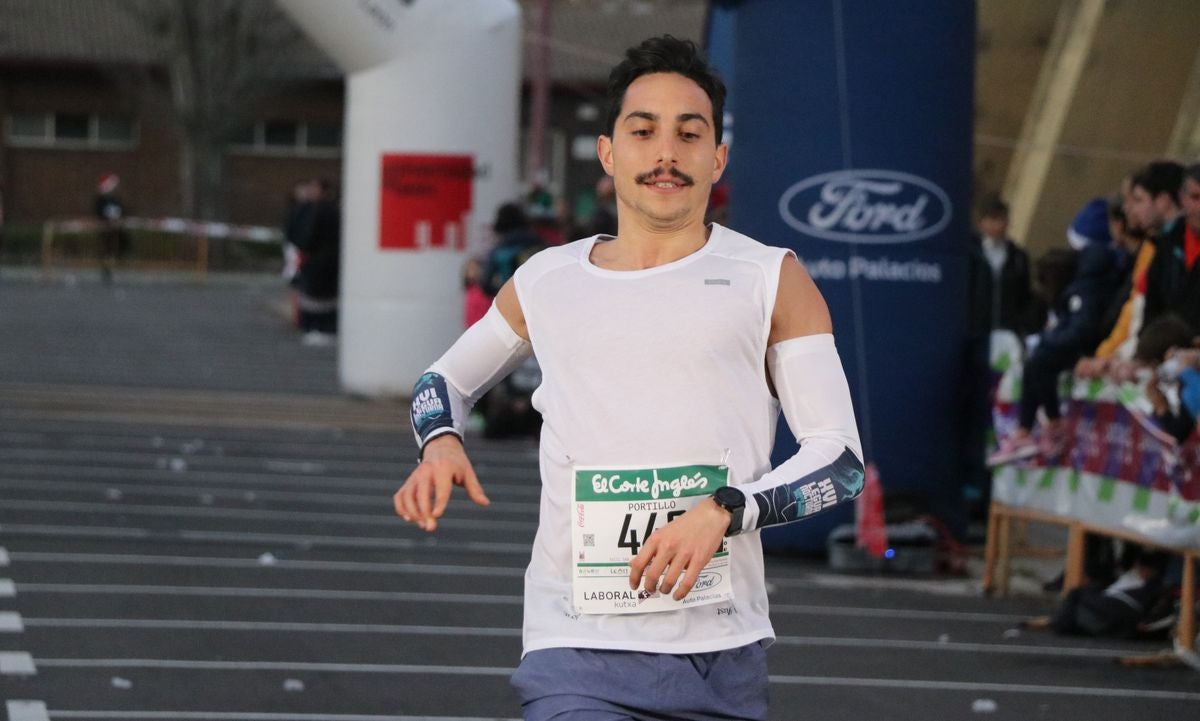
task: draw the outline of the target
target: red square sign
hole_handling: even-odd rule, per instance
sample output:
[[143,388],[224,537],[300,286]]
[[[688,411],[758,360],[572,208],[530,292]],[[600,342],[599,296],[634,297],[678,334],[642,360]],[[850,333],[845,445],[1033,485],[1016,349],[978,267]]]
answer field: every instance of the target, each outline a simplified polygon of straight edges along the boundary
[[473,157],[465,155],[382,154],[380,214],[380,249],[411,249],[446,248],[461,250],[466,248],[467,218],[472,202]]

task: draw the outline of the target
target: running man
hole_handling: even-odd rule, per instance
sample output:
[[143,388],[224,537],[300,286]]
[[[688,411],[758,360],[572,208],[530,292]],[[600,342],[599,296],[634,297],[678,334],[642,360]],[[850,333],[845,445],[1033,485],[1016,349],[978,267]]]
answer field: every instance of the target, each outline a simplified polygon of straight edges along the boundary
[[[759,532],[762,527],[796,521],[855,497],[863,486],[862,454],[846,380],[833,340],[830,316],[821,294],[794,255],[703,220],[710,190],[725,169],[728,149],[721,141],[725,88],[691,43],[663,35],[630,50],[609,76],[607,134],[597,138],[598,159],[616,182],[618,234],[588,238],[537,253],[504,285],[487,315],[460,338],[416,383],[411,416],[423,459],[393,499],[400,517],[434,532],[455,484],[480,506],[489,502],[461,443],[463,423],[474,400],[534,351],[544,374],[533,402],[544,417],[540,443],[541,493],[539,526],[526,576],[522,660],[513,680],[528,719],[765,719],[768,685],[765,648],[775,637],[770,621]],[[780,408],[802,446],[794,456],[772,471],[769,460]]]

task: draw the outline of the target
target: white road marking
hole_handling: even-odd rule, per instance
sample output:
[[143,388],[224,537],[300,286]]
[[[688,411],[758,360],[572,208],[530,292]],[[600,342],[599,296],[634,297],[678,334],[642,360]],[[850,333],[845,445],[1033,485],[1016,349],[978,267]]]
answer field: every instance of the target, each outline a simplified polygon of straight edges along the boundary
[[16,587],[11,579],[0,578],[0,598],[10,598],[16,596]]
[[[397,664],[303,663],[292,662],[204,661],[161,659],[41,659],[38,664],[43,667],[66,668],[138,668],[231,671],[299,671],[382,674],[416,674],[470,676],[510,676],[515,669],[510,667]],[[1200,700],[1200,693],[1108,687],[1104,688],[1054,685],[957,682],[906,679],[883,679],[772,675],[769,682],[782,685],[798,685],[917,689],[921,690],[1064,695],[1131,698],[1196,702]]]
[[1192,692],[1103,687],[1091,687],[973,682],[930,681],[926,680],[849,678],[777,675],[770,675],[770,682],[783,685],[837,686],[850,687],[912,689],[939,691],[960,691],[994,693],[1008,693],[1114,697],[1122,699],[1136,698],[1154,700],[1187,701],[1191,702],[1200,701],[1200,693]]
[[[261,569],[262,565],[257,558],[234,558],[174,556],[73,553],[39,552],[18,552],[12,555],[19,561],[33,563],[69,563],[145,566],[162,566]],[[519,578],[524,576],[525,567],[462,566],[408,563],[379,563],[348,561],[313,561],[278,559],[271,564],[272,568],[289,570],[397,573],[415,573],[425,575],[448,575],[510,577]]]
[[24,628],[20,613],[9,611],[0,611],[0,633],[18,633],[23,632]]
[[509,637],[520,638],[521,628],[376,624],[222,621],[134,619],[52,618],[43,619],[25,618],[26,628],[46,627],[51,628],[103,628],[160,629],[246,631],[268,631],[320,633],[356,633],[410,635]]
[[5,547],[0,547],[0,567],[6,567],[10,565],[10,555]]
[[[1029,617],[1025,615],[976,612],[933,611],[928,610],[888,608],[871,608],[848,606],[825,606],[821,605],[772,603],[770,607],[771,613],[788,613],[842,616],[857,618],[865,617],[882,618],[901,618],[917,620],[948,621],[971,621],[1006,624],[1014,624]],[[776,580],[771,576],[770,580],[773,584]]]
[[367,664],[345,663],[257,661],[207,661],[164,659],[66,659],[39,659],[38,664],[44,668],[136,668],[229,671],[296,671],[395,674],[414,674],[480,676],[510,676],[516,669],[511,667],[465,666],[404,664]]
[[24,652],[0,652],[0,675],[6,675],[27,676],[36,675],[36,669],[31,654]]
[[0,529],[9,534],[64,538],[103,538],[143,540],[157,538],[173,541],[188,541],[245,544],[265,544],[309,549],[318,547],[337,548],[406,549],[422,549],[452,552],[460,551],[489,554],[515,554],[528,557],[531,543],[522,543],[446,541],[434,536],[422,538],[403,538],[336,536],[191,530],[185,529],[166,532],[153,532],[147,529],[118,527],[41,524],[0,524]]
[[238,587],[180,586],[77,584],[23,583],[19,586],[24,593],[107,595],[150,595],[234,597],[389,601],[520,605],[524,602],[521,595],[455,594],[447,593],[327,590],[299,588],[260,588]]
[[[258,501],[273,501],[307,503],[314,503],[324,506],[347,506],[367,508],[390,508],[390,497],[387,492],[353,493],[346,492],[334,493],[287,491],[253,490],[192,484],[167,486],[163,484],[141,484],[124,482],[104,485],[108,488],[115,488],[124,495],[133,494],[155,497],[186,498],[193,501],[206,494],[216,498],[226,498],[245,503],[247,493],[252,492]],[[64,481],[40,479],[0,479],[0,488],[28,490],[43,494],[48,491],[71,491],[96,494],[101,484],[88,481]],[[497,511],[520,513],[532,517],[536,514],[537,504],[535,499],[531,498],[525,501],[493,501],[488,507],[488,512]],[[490,484],[487,490],[492,491]]]
[[[216,482],[238,485],[250,485],[257,489],[268,487],[294,488],[298,481],[293,477],[285,475],[193,467],[185,473],[176,473],[168,470],[142,467],[131,468],[107,467],[79,464],[55,464],[51,460],[27,464],[9,462],[0,458],[0,469],[4,475],[31,478],[53,477],[58,474],[73,478],[79,477],[81,468],[86,467],[87,477],[98,482],[108,481],[119,482],[141,479],[149,482],[190,486],[198,482]],[[348,476],[305,476],[304,481],[305,488],[356,489],[378,492],[386,498],[396,491],[404,478],[397,472],[376,477]],[[482,479],[490,497],[495,498],[499,495],[512,494],[535,499],[540,495],[540,484],[534,476],[525,482],[503,482],[496,479],[515,475],[502,469],[490,475],[475,463],[476,472]]]
[[454,721],[522,721],[516,718],[442,716],[394,716],[350,714],[327,714],[235,712],[127,711],[98,711],[73,710],[52,712],[53,719],[115,719],[135,721],[154,721],[160,719],[179,719],[187,721]]
[[[143,516],[255,520],[288,522],[337,523],[353,525],[380,525],[398,528],[409,527],[392,513],[361,514],[290,511],[184,506],[158,506],[137,504],[15,500],[11,499],[4,502],[7,509],[71,514],[75,513],[129,515]],[[511,521],[482,519],[442,518],[438,526],[507,531],[535,531],[538,524],[534,521]],[[389,508],[385,502],[380,502],[380,509]]]
[[[26,628],[88,628],[169,629],[206,631],[238,631],[261,632],[372,634],[497,637],[520,637],[520,628],[375,624],[229,621],[225,620],[202,621],[181,619],[24,618]],[[850,648],[878,648],[959,653],[1077,657],[1088,658],[1116,658],[1129,653],[1128,649],[1112,649],[1083,647],[1037,646],[994,643],[948,642],[900,639],[855,638],[780,635],[775,643],[782,646]]]
[[838,589],[886,589],[912,591],[930,594],[979,597],[982,593],[979,579],[946,579],[924,578],[915,579],[899,578],[882,578],[878,576],[857,576],[828,573],[815,572],[807,574],[802,578],[775,580],[773,582],[782,587],[818,587]]
[[[792,636],[777,636],[776,644],[791,646],[812,646],[854,648],[879,648],[924,651],[935,651],[1021,655],[1033,655],[1104,658],[1114,659],[1130,653],[1129,649],[1111,649],[1082,647],[1038,646],[995,643],[985,643],[896,639]],[[31,624],[31,619],[26,619],[27,626]]]
[[50,721],[45,703],[37,700],[11,700],[6,702],[8,721]]

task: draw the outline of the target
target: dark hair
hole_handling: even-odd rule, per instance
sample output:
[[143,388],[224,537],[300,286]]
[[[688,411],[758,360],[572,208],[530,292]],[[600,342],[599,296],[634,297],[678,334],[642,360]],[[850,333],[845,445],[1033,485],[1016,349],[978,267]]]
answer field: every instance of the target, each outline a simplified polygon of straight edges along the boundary
[[1192,341],[1193,335],[1191,327],[1182,317],[1174,314],[1168,314],[1157,319],[1145,327],[1139,335],[1133,359],[1146,363],[1162,363],[1168,350],[1173,347],[1188,347]]
[[612,69],[609,77],[607,94],[608,112],[605,126],[607,135],[612,136],[620,113],[627,87],[643,75],[658,73],[677,73],[697,83],[711,101],[716,144],[720,144],[723,132],[723,110],[726,93],[725,85],[713,69],[709,66],[696,44],[691,41],[678,39],[669,34],[645,40],[639,45],[626,51],[624,60]]
[[1118,193],[1108,198],[1107,203],[1107,215],[1109,220],[1114,220],[1119,222],[1123,225],[1127,225],[1127,220],[1124,209],[1124,198]]
[[1188,166],[1184,169],[1184,175],[1186,179],[1189,179],[1197,183],[1200,183],[1200,163],[1195,163]]
[[1066,288],[1074,277],[1078,264],[1079,252],[1069,248],[1053,248],[1040,257],[1035,264],[1035,276],[1045,301],[1053,306],[1059,296]]
[[1007,219],[1009,215],[1009,207],[999,196],[991,196],[985,200],[980,217],[984,219],[991,218]]
[[493,224],[493,231],[498,234],[504,234],[515,230],[529,227],[529,220],[523,209],[517,203],[505,203],[499,207]]
[[1179,204],[1179,192],[1183,182],[1184,168],[1178,163],[1171,161],[1156,161],[1150,163],[1132,176],[1131,185],[1137,187],[1142,187],[1153,199],[1163,193],[1168,193],[1175,204]]

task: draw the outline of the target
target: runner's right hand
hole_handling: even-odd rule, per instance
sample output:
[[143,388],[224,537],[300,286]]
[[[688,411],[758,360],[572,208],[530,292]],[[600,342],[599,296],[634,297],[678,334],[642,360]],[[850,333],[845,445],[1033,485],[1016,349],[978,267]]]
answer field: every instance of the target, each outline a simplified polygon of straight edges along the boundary
[[425,447],[421,463],[416,467],[393,498],[396,513],[406,521],[412,522],[429,532],[436,530],[438,520],[443,514],[448,503],[452,486],[459,485],[465,488],[469,498],[480,506],[488,506],[490,502],[477,478],[460,440],[455,436],[447,434],[431,440]]

